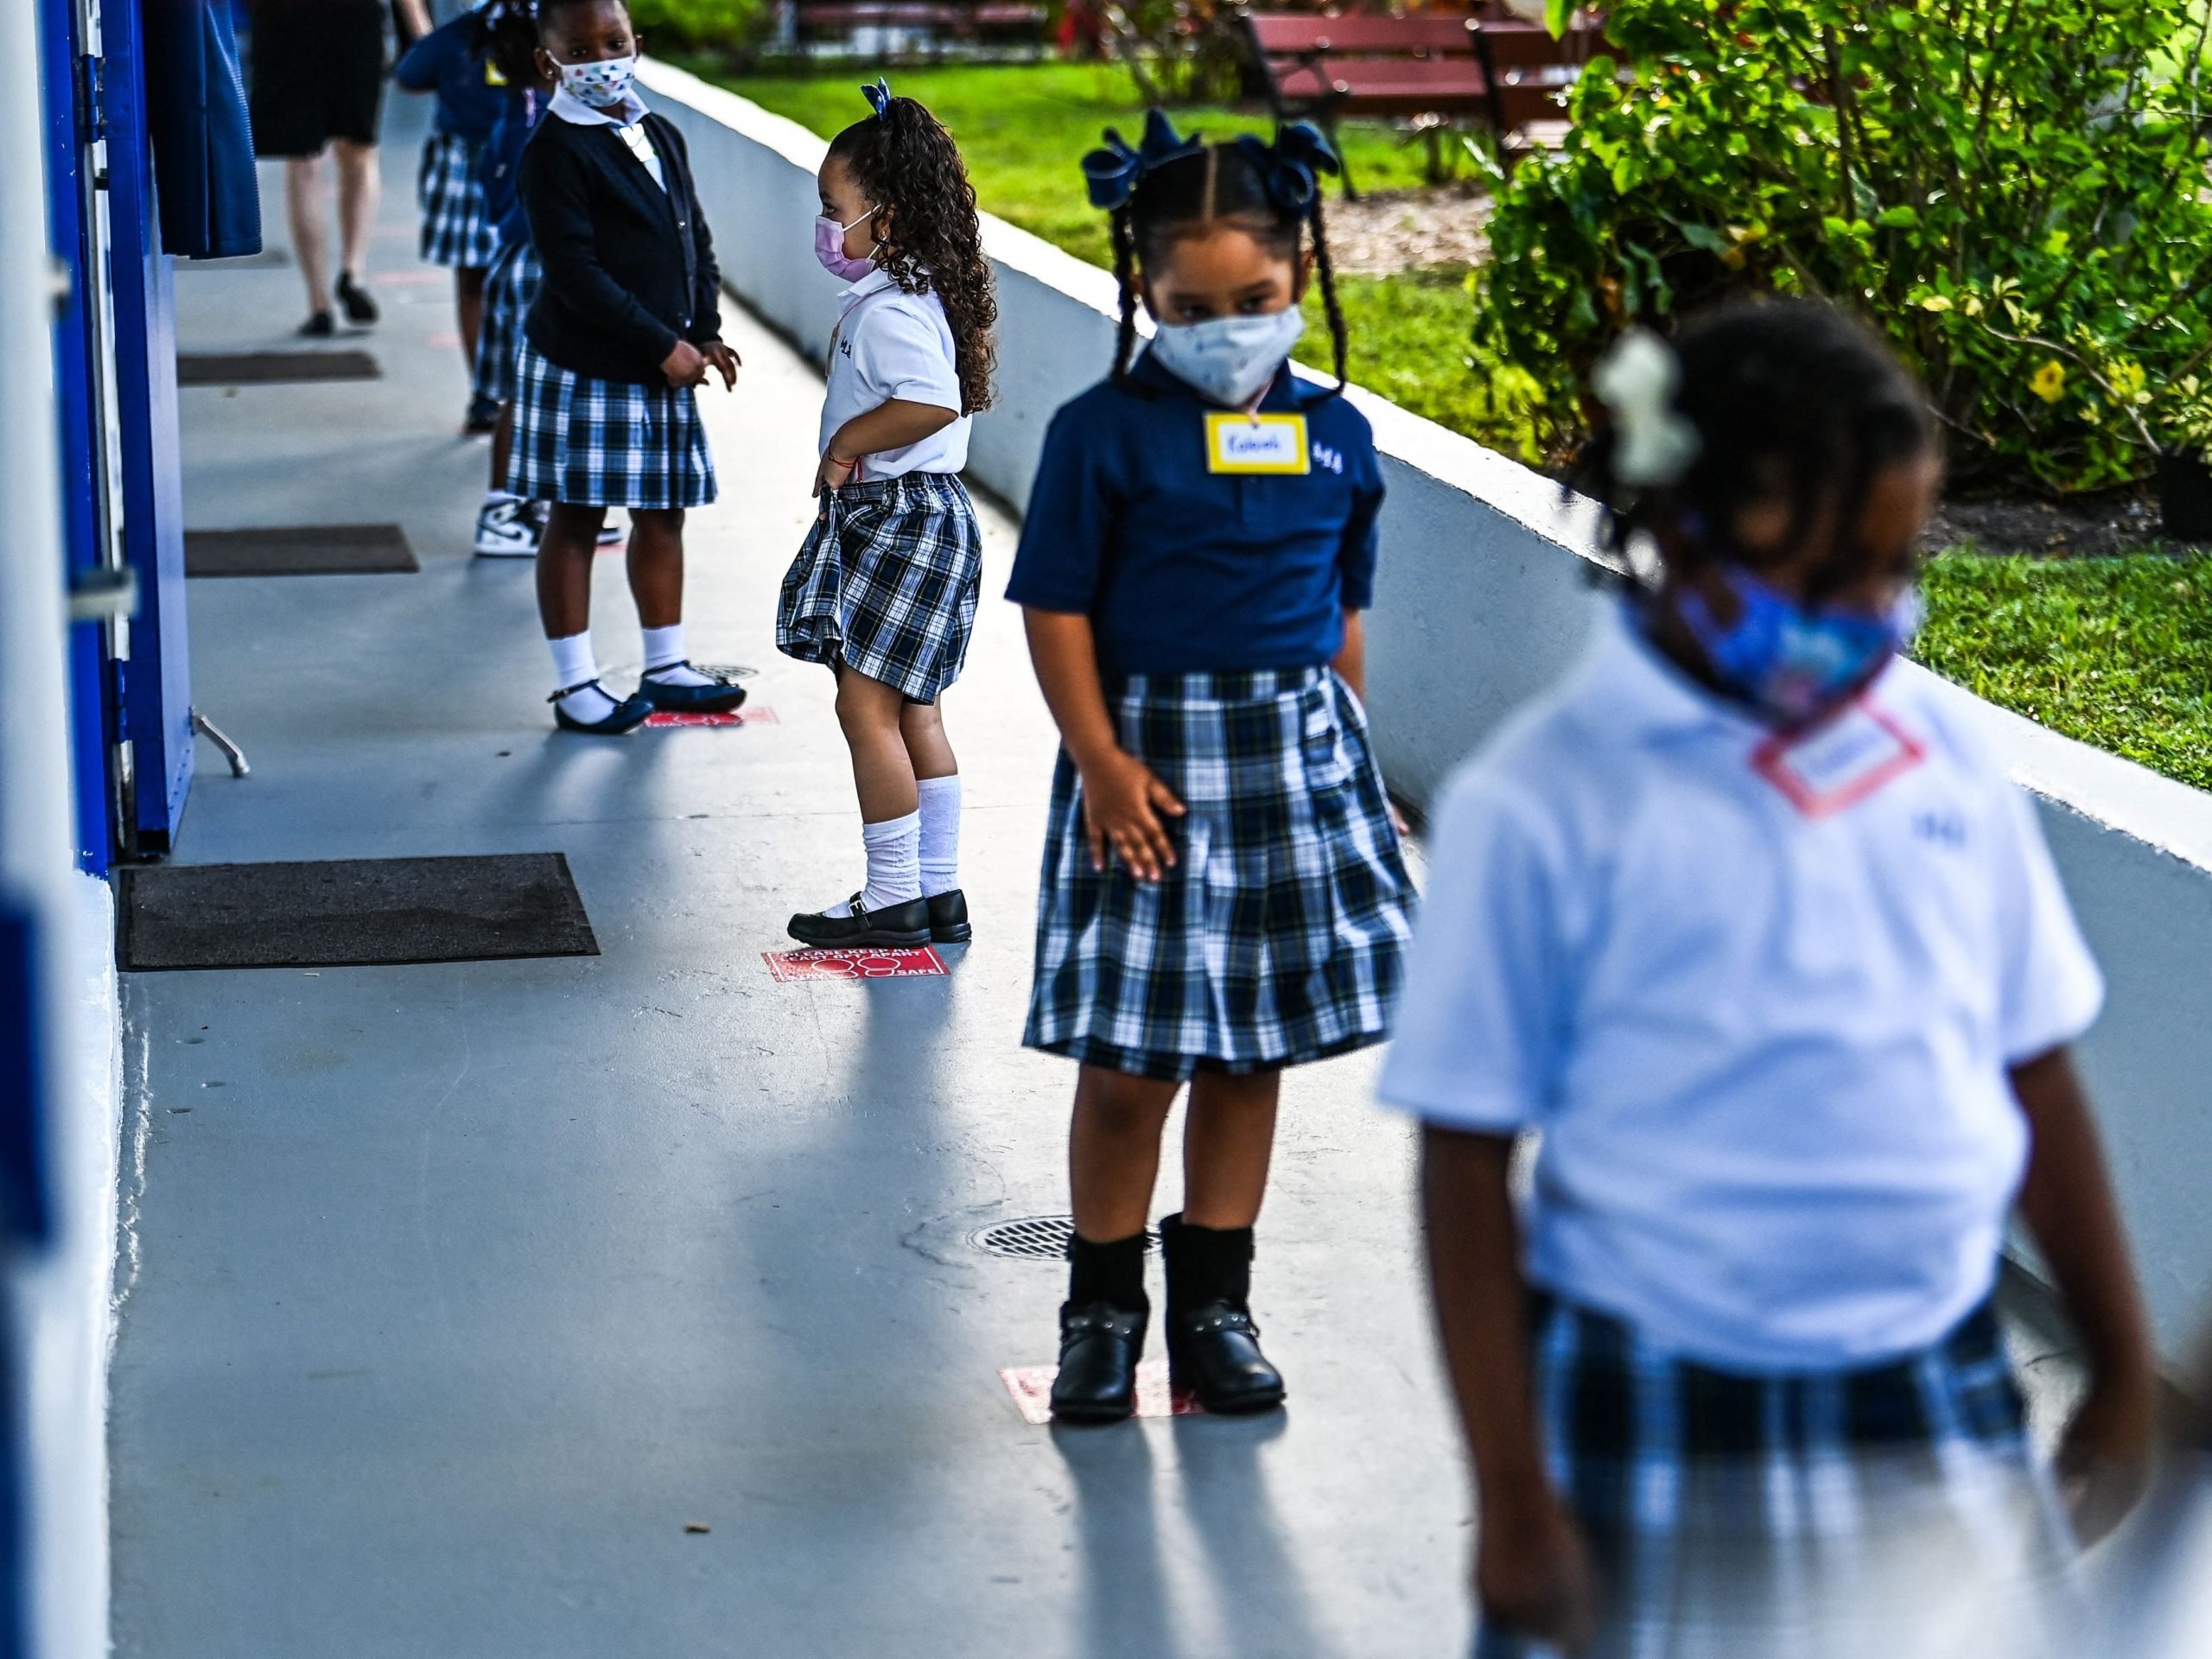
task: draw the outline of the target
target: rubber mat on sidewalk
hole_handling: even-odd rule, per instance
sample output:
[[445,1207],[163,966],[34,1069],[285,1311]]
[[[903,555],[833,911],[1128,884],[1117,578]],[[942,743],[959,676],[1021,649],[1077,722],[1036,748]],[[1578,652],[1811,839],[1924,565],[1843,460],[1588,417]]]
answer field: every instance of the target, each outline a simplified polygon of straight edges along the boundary
[[186,387],[378,379],[382,372],[376,358],[361,350],[308,350],[230,353],[180,353],[177,359],[178,385]]
[[418,572],[420,566],[401,526],[395,524],[356,524],[186,531],[185,538],[186,574],[191,577],[210,577]]
[[600,954],[563,854],[528,854],[245,864],[140,866],[124,868],[118,914],[120,966],[127,970],[382,965]]

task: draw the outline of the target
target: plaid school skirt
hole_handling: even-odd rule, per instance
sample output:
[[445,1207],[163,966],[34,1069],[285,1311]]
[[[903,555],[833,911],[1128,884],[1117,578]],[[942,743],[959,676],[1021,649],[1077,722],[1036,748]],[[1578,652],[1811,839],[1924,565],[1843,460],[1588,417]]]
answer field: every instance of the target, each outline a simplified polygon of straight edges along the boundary
[[645,509],[677,509],[706,505],[716,498],[716,481],[694,389],[611,381],[575,374],[550,362],[524,339],[518,356],[513,441],[507,488],[528,499]]
[[1156,883],[1140,882],[1110,854],[1105,872],[1091,868],[1079,775],[1064,751],[1056,772],[1041,877],[1033,992],[1025,1045],[1131,1075],[1184,1081],[1203,1068],[1242,1074],[1313,1061],[1382,1040],[1398,996],[1414,896],[1359,702],[1330,669],[1314,669],[1134,677],[1108,692],[1122,747],[1147,765],[1188,809],[1185,817],[1164,820],[1178,860]]
[[454,134],[434,133],[425,141],[417,181],[417,196],[422,215],[420,249],[423,260],[442,266],[482,269],[491,265],[499,249],[495,230],[486,218],[484,189],[480,172],[480,148]]
[[848,666],[868,678],[897,689],[913,702],[931,703],[960,677],[969,646],[980,592],[982,540],[971,499],[957,475],[913,472],[899,477],[849,484],[823,497],[817,519],[782,582],[775,639],[780,651],[800,660]]
[[517,364],[523,340],[523,321],[542,279],[542,268],[531,245],[525,242],[500,247],[487,276],[474,376],[474,395],[493,404],[513,402],[517,388]]
[[[2054,1659],[2075,1654],[2071,1541],[2050,1485],[2031,1458],[2023,1408],[1994,1313],[1986,1304],[1929,1350],[1887,1363],[1838,1371],[1750,1376],[1725,1372],[1650,1352],[1620,1319],[1545,1297],[1540,1300],[1533,1338],[1535,1389],[1553,1478],[1587,1541],[1600,1580],[1600,1630],[1588,1659]],[[1482,1632],[1476,1659],[1522,1659],[1554,1651],[1500,1630]]]

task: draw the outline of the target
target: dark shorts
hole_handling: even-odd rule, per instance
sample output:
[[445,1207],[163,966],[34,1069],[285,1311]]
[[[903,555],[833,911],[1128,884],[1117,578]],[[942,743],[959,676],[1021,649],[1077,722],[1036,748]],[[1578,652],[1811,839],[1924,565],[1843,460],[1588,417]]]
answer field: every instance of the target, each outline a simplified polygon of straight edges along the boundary
[[385,9],[380,0],[260,0],[252,9],[251,113],[255,152],[264,157],[313,157],[334,139],[366,145],[377,143],[385,65]]

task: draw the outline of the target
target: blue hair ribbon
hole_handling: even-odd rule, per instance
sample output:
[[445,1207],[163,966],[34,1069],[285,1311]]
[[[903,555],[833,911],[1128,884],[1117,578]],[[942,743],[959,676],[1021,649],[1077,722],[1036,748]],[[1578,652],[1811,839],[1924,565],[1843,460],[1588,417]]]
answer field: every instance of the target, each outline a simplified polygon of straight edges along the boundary
[[1165,112],[1156,108],[1147,111],[1142,142],[1134,149],[1111,127],[1103,133],[1104,147],[1085,154],[1081,163],[1091,205],[1109,211],[1125,207],[1145,174],[1170,162],[1204,153],[1200,134],[1194,132],[1186,137],[1178,134]]
[[861,89],[879,120],[887,122],[889,118],[889,108],[893,99],[893,95],[885,79],[880,76],[874,84],[863,86]]
[[1238,146],[1256,167],[1270,196],[1287,212],[1303,217],[1310,213],[1320,194],[1317,173],[1339,174],[1341,163],[1325,136],[1311,123],[1297,122],[1281,126],[1272,145],[1250,134],[1238,138]]

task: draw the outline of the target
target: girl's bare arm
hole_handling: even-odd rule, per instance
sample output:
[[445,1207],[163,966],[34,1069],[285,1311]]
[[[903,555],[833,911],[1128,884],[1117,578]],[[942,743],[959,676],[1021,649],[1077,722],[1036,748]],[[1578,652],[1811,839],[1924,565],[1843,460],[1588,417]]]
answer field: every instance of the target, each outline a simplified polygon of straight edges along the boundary
[[1088,616],[1024,607],[1025,624],[1038,682],[1062,734],[1063,745],[1082,776],[1086,822],[1094,869],[1103,869],[1109,847],[1141,880],[1154,880],[1175,862],[1175,853],[1160,816],[1182,817],[1185,806],[1143,763],[1122,747],[1104,696],[1097,665],[1094,630]]

